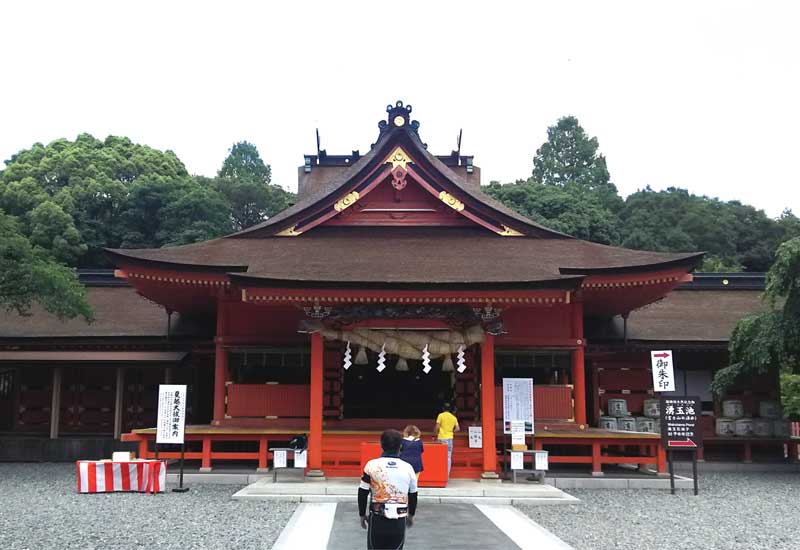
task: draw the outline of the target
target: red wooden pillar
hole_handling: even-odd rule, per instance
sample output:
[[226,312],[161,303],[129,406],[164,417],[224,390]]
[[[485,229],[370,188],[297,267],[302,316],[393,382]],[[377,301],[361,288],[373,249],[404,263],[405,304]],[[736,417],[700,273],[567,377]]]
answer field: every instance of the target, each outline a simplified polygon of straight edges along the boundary
[[581,425],[585,425],[587,421],[586,410],[586,389],[585,382],[584,349],[585,343],[583,333],[583,304],[579,301],[573,302],[573,316],[572,320],[573,336],[576,340],[578,347],[574,350],[572,358],[573,362],[572,366],[572,370],[574,401],[574,416],[576,424]]
[[228,378],[228,361],[227,352],[224,347],[224,337],[227,331],[227,310],[226,305],[222,300],[218,300],[215,345],[215,360],[214,393],[213,424],[219,424],[225,415],[225,402],[226,382]]
[[481,413],[483,456],[483,470],[482,477],[488,479],[494,479],[498,478],[496,471],[497,466],[496,447],[495,408],[495,367],[494,335],[486,334],[485,339],[481,346]]
[[324,351],[323,338],[320,333],[312,333],[311,338],[311,361],[310,384],[310,425],[308,447],[308,476],[322,476],[322,433],[323,411],[323,355]]

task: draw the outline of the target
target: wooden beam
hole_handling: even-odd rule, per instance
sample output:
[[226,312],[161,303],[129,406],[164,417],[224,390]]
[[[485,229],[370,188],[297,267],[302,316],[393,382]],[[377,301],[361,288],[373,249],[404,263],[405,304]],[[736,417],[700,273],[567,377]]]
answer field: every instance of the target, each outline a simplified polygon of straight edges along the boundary
[[481,346],[481,413],[483,460],[483,470],[482,477],[488,479],[497,479],[496,435],[495,420],[495,370],[494,335],[486,334],[485,339]]
[[119,440],[121,436],[122,431],[124,388],[124,380],[125,368],[119,365],[116,369],[116,375],[114,419],[114,439]]
[[574,392],[574,415],[575,421],[578,426],[585,426],[587,421],[586,408],[585,358],[584,352],[585,346],[585,342],[583,334],[583,302],[577,301],[572,304],[572,327],[573,337],[577,340],[578,346],[573,352],[572,357],[572,373]]
[[310,395],[308,457],[309,476],[322,477],[322,451],[323,407],[323,365],[324,349],[323,336],[318,332],[311,334],[311,354]]
[[225,418],[225,402],[226,384],[228,377],[228,360],[227,351],[224,346],[227,333],[227,303],[219,299],[217,306],[217,321],[215,343],[215,364],[214,387],[213,420],[213,424],[218,424]]
[[62,367],[54,367],[53,369],[51,399],[50,437],[50,439],[57,439],[59,435],[60,409],[61,399],[62,371]]

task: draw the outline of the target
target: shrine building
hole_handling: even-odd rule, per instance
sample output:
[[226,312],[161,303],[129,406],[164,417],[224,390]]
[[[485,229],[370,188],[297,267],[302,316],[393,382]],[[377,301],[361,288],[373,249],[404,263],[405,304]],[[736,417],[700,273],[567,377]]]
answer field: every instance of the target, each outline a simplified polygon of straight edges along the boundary
[[[518,214],[481,191],[479,167],[459,151],[437,157],[428,151],[409,105],[389,105],[375,142],[366,154],[330,155],[319,149],[299,169],[298,203],[264,222],[231,235],[201,243],[158,249],[108,249],[115,273],[83,273],[98,320],[91,326],[77,320],[60,323],[42,313],[0,322],[0,437],[110,437],[135,442],[142,458],[153,454],[156,384],[166,382],[189,384],[188,456],[207,470],[225,460],[246,460],[266,469],[272,456],[269,448],[300,433],[308,433],[308,475],[357,476],[360,468],[359,444],[376,440],[382,429],[417,424],[429,442],[435,416],[444,402],[453,402],[463,430],[456,436],[452,477],[496,477],[505,458],[501,380],[506,377],[534,379],[535,447],[551,450],[550,462],[579,464],[598,475],[606,464],[645,464],[663,472],[665,465],[658,434],[607,430],[597,427],[610,398],[625,398],[631,414],[641,416],[644,400],[653,397],[649,352],[654,349],[674,349],[680,390],[703,395],[705,423],[711,430],[720,405],[707,390],[713,371],[726,365],[726,338],[736,320],[758,309],[763,275],[692,275],[703,253],[667,253],[632,250],[588,242],[554,231]],[[734,392],[750,408],[777,396],[776,380],[762,380]],[[468,447],[468,426],[482,427],[482,448]],[[176,449],[165,449],[160,456],[177,457]]]

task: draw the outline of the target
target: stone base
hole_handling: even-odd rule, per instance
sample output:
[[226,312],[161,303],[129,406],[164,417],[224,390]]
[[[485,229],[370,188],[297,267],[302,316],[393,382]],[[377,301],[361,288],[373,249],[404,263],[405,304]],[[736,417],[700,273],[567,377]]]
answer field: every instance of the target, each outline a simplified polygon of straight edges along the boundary
[[270,468],[257,468],[256,471],[256,473],[261,474],[266,474],[271,473],[271,472]]
[[604,472],[600,471],[598,472],[593,472],[591,473],[592,477],[600,477],[604,476]]
[[323,471],[321,470],[312,469],[308,471],[305,475],[305,481],[327,481]]
[[211,466],[206,468],[202,467],[197,470],[201,473],[210,473],[212,470]]
[[501,483],[502,481],[500,477],[496,472],[492,471],[481,472],[481,476],[480,483]]

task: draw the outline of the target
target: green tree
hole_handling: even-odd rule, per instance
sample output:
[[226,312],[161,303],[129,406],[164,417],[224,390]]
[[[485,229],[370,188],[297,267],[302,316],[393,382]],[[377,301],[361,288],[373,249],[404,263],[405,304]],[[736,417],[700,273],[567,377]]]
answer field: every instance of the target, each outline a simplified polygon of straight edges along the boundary
[[785,372],[780,374],[781,402],[785,417],[794,421],[800,421],[800,375]]
[[548,139],[537,151],[533,161],[534,167],[532,175],[534,180],[546,185],[569,188],[575,186],[598,197],[602,205],[614,211],[620,208],[622,204],[615,185],[611,183],[605,157],[598,152],[599,146],[597,138],[588,136],[575,116],[567,116],[559,119],[555,125],[547,128]]
[[238,230],[254,225],[285,209],[295,201],[295,195],[271,183],[271,168],[263,162],[254,144],[243,141],[233,145],[218,174],[216,187],[225,198],[230,208],[234,228]]
[[510,184],[492,183],[484,189],[490,195],[522,214],[548,227],[583,239],[606,244],[610,244],[618,240],[616,216],[602,204],[600,198],[575,186],[566,187],[546,185],[531,179]]
[[28,315],[33,304],[38,303],[47,311],[61,318],[70,318],[81,316],[88,321],[92,321],[92,313],[85,294],[85,289],[79,282],[74,271],[53,261],[43,249],[33,246],[20,230],[18,220],[0,210],[0,309],[22,315]]
[[[184,166],[173,152],[156,150],[133,142],[125,137],[109,136],[103,141],[82,133],[73,141],[58,139],[46,145],[38,144],[13,156],[0,174],[0,208],[18,218],[21,232],[35,245],[49,252],[52,257],[69,265],[94,266],[108,265],[103,248],[124,246],[157,247],[167,243],[189,242],[194,238],[213,238],[231,230],[229,209],[217,191],[188,175]],[[167,208],[183,200],[181,207]],[[164,221],[160,216],[176,216]]]
[[712,386],[715,392],[721,395],[743,375],[757,375],[774,374],[779,371],[798,373],[800,369],[800,237],[785,242],[778,247],[775,262],[767,273],[764,298],[769,306],[769,310],[739,321],[733,330],[729,345],[730,365],[716,373]]

